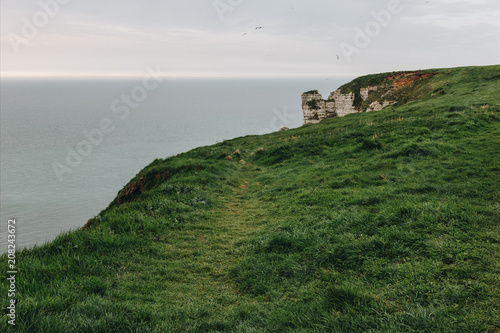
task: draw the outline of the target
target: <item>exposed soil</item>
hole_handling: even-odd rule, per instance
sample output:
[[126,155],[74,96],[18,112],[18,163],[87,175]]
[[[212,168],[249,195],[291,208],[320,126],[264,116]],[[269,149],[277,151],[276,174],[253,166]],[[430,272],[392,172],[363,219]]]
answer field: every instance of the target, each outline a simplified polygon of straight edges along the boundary
[[387,78],[387,80],[391,80],[395,81],[393,83],[394,89],[399,89],[408,85],[416,81],[427,78],[437,75],[437,73],[429,73],[409,72],[405,72],[407,73],[402,73],[393,75]]

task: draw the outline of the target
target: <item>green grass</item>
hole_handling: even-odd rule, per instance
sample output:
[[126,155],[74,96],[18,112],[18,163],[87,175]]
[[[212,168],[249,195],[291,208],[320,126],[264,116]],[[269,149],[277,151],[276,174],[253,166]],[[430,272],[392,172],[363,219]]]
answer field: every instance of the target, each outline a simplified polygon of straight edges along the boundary
[[[88,223],[84,229],[62,234],[54,242],[18,253],[17,300],[17,332],[498,332],[500,328],[500,269],[499,265],[500,161],[500,66],[432,70],[439,73],[414,90],[417,101],[376,112],[354,114],[284,132],[239,138],[153,162],[126,185],[109,207]],[[4,316],[0,324],[1,332],[14,331]],[[7,283],[0,284],[0,294],[7,295]],[[5,315],[8,298],[1,297]],[[5,282],[5,269],[0,275]]]

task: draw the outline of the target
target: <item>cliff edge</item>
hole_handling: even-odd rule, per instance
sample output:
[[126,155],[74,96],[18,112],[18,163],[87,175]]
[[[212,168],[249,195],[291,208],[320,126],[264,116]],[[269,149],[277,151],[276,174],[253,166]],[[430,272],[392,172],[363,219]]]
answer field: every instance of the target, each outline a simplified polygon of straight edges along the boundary
[[418,89],[420,85],[437,74],[437,73],[426,71],[413,71],[409,72],[396,72],[371,75],[360,77],[332,92],[326,101],[317,90],[308,91],[302,94],[302,107],[304,119],[304,124],[310,124],[319,123],[321,120],[334,117],[341,117],[352,113],[372,111],[378,111],[395,104],[402,102],[401,105],[415,99],[413,98],[407,98]]
[[[325,105],[339,117],[344,109],[359,112],[386,100],[396,104],[385,110],[352,115],[284,131],[236,138],[153,161],[125,185],[110,206],[88,221],[84,228],[67,232],[47,244],[14,252],[18,280],[6,269],[0,270],[0,296],[18,290],[17,296],[0,298],[4,316],[16,315],[16,327],[1,319],[0,332],[382,332],[477,332],[500,333],[500,234],[499,230],[500,166],[500,65],[431,70],[433,77],[391,74],[362,77],[344,86]],[[13,257],[12,251],[0,257],[5,264]],[[310,105],[322,108],[321,97]]]

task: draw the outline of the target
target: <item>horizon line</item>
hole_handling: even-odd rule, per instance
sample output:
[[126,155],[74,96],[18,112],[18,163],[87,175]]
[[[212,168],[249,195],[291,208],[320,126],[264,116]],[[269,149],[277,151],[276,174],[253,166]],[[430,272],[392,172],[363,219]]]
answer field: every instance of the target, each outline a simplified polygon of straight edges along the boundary
[[[163,73],[157,76],[163,79],[279,79],[312,78],[310,79],[319,78],[323,79],[338,78],[346,78],[358,76],[356,74],[329,75],[299,74],[256,74],[252,75],[246,74],[242,75],[234,74],[225,75],[211,74],[186,74],[188,75]],[[0,72],[0,79],[142,79],[149,74],[130,74],[120,73],[100,74],[90,73],[92,74],[78,73],[22,73]]]

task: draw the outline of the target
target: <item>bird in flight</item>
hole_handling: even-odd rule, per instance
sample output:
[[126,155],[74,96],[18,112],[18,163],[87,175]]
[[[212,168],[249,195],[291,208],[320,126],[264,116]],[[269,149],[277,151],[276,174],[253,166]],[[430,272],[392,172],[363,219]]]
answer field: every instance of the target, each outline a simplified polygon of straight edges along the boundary
[[258,30],[262,29],[265,27],[261,26],[259,26],[254,29]]
[[243,33],[242,36],[248,35],[247,34],[247,33]]

